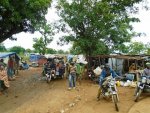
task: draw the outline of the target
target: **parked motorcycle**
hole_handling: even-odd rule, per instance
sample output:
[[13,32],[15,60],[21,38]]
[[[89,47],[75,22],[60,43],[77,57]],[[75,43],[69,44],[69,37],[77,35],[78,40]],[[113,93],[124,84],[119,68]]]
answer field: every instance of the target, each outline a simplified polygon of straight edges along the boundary
[[134,100],[136,103],[139,99],[142,93],[150,93],[150,76],[141,76],[141,79],[138,81],[135,93],[135,97]]
[[115,78],[112,78],[112,76],[108,76],[110,77],[106,77],[102,85],[101,96],[103,96],[105,98],[111,98],[113,102],[115,105],[116,112],[117,111],[119,111],[118,104],[116,104],[120,101],[119,100],[118,94],[116,86],[116,82]]

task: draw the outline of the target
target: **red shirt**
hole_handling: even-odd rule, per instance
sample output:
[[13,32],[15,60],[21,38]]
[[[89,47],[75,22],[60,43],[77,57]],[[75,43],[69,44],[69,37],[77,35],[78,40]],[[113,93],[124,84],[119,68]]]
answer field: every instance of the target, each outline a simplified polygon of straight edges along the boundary
[[8,66],[9,68],[13,68],[13,60],[9,60],[8,62]]

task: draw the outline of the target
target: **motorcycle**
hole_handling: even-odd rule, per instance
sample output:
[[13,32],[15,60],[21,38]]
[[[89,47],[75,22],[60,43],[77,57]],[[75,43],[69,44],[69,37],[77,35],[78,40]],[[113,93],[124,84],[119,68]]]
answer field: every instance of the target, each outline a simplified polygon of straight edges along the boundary
[[136,103],[139,99],[142,93],[150,93],[150,76],[141,76],[141,79],[138,81],[135,93],[135,97],[134,100]]
[[120,101],[119,100],[118,94],[116,86],[116,82],[115,78],[112,78],[112,76],[108,76],[110,77],[106,77],[103,82],[102,85],[101,96],[105,97],[106,98],[111,98],[113,102],[115,105],[116,112],[117,111],[119,111],[118,104],[116,104]]
[[51,83],[50,82],[53,77],[55,79],[56,78],[55,74],[55,70],[53,69],[48,69],[45,75],[46,75],[46,79],[47,83]]

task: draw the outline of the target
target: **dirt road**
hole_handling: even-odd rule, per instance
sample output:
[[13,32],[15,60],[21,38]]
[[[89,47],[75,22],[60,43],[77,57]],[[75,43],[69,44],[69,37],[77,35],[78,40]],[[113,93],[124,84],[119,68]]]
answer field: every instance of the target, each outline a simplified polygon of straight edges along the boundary
[[[40,77],[41,69],[37,68],[29,68],[31,69],[27,70],[20,71],[18,76],[15,81],[10,82],[11,86],[8,91],[8,96],[4,95],[0,95],[0,113],[116,113],[114,105],[111,101],[108,101],[103,99],[99,101],[96,101],[96,97],[98,86],[97,84],[90,83],[92,82],[88,80],[83,80],[81,85],[77,85],[77,89],[74,89],[70,91],[67,90],[68,83],[67,79],[61,79],[55,80],[48,84],[47,84],[45,80]],[[133,96],[134,88],[124,87],[118,87],[120,102],[118,103],[119,107],[119,112],[122,113],[128,113],[128,112],[132,113],[132,109],[133,106],[135,111],[137,107],[138,109],[138,103],[133,102]],[[147,101],[142,100],[142,105],[147,104]],[[149,112],[147,109],[147,113],[150,113],[150,109]],[[133,112],[134,113],[141,113],[139,112]]]

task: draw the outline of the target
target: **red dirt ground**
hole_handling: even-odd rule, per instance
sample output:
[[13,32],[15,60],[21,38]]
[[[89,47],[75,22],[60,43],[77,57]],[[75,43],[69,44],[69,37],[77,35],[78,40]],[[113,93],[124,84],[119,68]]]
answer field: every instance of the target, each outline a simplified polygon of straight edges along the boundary
[[[91,81],[87,80],[83,80],[81,85],[77,85],[77,89],[73,89],[69,91],[67,90],[68,86],[68,82],[66,78],[50,81],[52,82],[48,84],[42,77],[41,79],[41,68],[31,68],[28,70],[21,70],[15,81],[10,82],[11,86],[8,90],[8,96],[4,95],[0,95],[0,113],[117,113],[115,110],[114,104],[110,101],[103,99],[99,100],[101,101],[96,101],[96,96],[98,88],[98,84],[93,84]],[[118,87],[118,90],[120,101],[118,104],[120,113],[150,113],[150,109],[149,109],[144,106],[149,105],[150,105],[149,97],[147,97],[141,100],[137,103],[136,104],[133,100],[134,88],[126,87]]]

